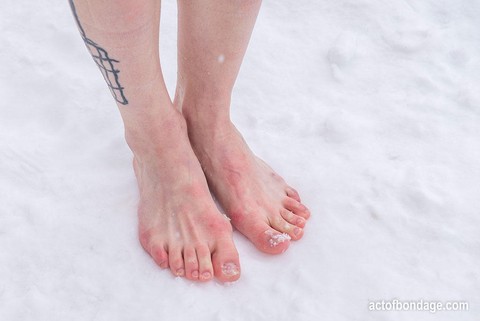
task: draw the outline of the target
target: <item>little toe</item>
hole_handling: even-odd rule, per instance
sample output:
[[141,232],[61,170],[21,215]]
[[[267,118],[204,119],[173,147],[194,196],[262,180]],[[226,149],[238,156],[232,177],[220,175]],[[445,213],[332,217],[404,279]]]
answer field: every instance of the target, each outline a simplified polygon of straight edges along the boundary
[[230,240],[226,239],[217,241],[216,247],[215,251],[212,256],[212,261],[215,275],[218,280],[222,282],[230,282],[238,280],[240,276],[240,266],[238,253],[231,239]]
[[182,250],[178,248],[174,248],[170,250],[169,251],[169,265],[172,272],[174,276],[181,277],[185,276],[185,269],[184,262],[182,254]]
[[295,225],[301,228],[304,228],[306,223],[306,221],[303,217],[299,216],[288,210],[284,208],[280,210],[280,213],[283,218],[284,219],[291,224]]
[[214,274],[213,273],[213,268],[211,258],[211,253],[207,245],[201,245],[196,247],[196,251],[199,265],[199,275],[198,279],[201,281],[206,281],[211,280]]
[[294,199],[290,197],[286,197],[284,200],[283,205],[286,209],[292,212],[297,215],[307,219],[310,217],[310,212],[305,205],[302,204]]
[[288,186],[286,189],[286,195],[292,198],[298,202],[301,202],[301,200],[298,192],[293,188]]
[[195,281],[198,280],[199,274],[199,266],[196,253],[195,248],[191,247],[189,247],[184,250],[184,257],[185,271],[187,279]]
[[168,268],[169,264],[169,258],[167,252],[164,247],[163,244],[153,244],[150,248],[150,254],[157,265],[158,265],[162,268]]
[[287,234],[291,239],[296,240],[300,239],[303,235],[303,229],[295,225],[291,224],[279,215],[278,217],[271,221],[272,227],[278,231],[282,233]]

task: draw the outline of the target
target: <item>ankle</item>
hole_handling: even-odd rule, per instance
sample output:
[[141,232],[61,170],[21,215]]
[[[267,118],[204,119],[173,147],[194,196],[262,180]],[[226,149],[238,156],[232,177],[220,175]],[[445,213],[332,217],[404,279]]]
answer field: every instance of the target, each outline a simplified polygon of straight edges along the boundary
[[225,127],[229,127],[231,125],[229,101],[197,100],[197,101],[184,102],[181,107],[181,111],[187,125],[188,133],[201,131],[202,132],[213,132],[222,131]]
[[182,136],[187,137],[187,132],[185,120],[178,111],[171,108],[171,112],[165,113],[161,115],[151,115],[136,119],[135,123],[125,124],[125,138],[128,145],[137,159],[142,159],[163,154],[175,148]]
[[174,104],[177,109],[181,111],[188,125],[188,126],[207,125],[213,125],[225,123],[230,121],[230,113],[231,91],[225,90],[215,90],[211,88],[204,88],[201,90],[196,90],[190,87],[181,84],[177,84],[177,89],[175,95]]

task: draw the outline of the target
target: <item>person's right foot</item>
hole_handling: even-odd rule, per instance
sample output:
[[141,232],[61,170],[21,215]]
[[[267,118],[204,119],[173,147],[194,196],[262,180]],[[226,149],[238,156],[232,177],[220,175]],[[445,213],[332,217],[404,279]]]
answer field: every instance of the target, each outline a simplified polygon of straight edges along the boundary
[[237,280],[240,276],[240,267],[238,254],[232,239],[232,227],[227,218],[220,213],[213,201],[200,165],[189,143],[184,119],[179,112],[172,109],[153,126],[147,125],[133,133],[127,133],[127,140],[135,155],[134,166],[140,192],[140,198],[138,210],[140,243],[161,268],[170,268],[175,276],[184,276],[191,280],[207,281],[216,276],[221,282]]

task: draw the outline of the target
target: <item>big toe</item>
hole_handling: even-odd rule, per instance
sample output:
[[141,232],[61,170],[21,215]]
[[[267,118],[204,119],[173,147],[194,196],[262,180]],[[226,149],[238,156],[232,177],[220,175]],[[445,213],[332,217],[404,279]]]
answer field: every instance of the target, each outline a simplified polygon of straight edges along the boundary
[[167,268],[169,265],[169,258],[167,253],[162,243],[154,243],[149,249],[149,253],[157,264],[158,265],[162,268]]
[[280,232],[274,229],[265,223],[256,226],[253,231],[251,240],[258,249],[263,252],[270,254],[279,254],[285,252],[289,246],[291,238],[288,234]]
[[239,256],[237,251],[231,239],[226,239],[224,240],[217,241],[216,248],[212,256],[212,260],[215,277],[222,282],[232,282],[238,280],[240,276],[241,272],[240,267]]

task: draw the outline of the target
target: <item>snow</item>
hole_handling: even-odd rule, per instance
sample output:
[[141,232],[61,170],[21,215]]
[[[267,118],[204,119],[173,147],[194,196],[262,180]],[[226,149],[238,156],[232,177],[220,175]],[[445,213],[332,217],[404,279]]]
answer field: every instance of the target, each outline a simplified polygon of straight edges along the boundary
[[[302,238],[279,257],[262,254],[236,231],[234,237],[241,257],[242,277],[233,284],[195,284],[160,270],[139,245],[136,234],[136,204],[138,196],[128,148],[124,142],[121,119],[106,85],[83,45],[66,1],[3,0],[0,12],[0,97],[0,320],[230,320],[350,320],[477,320],[480,313],[480,64],[480,1],[471,0],[336,0],[265,1],[235,89],[231,115],[254,151],[296,187],[313,214]],[[367,308],[371,300],[409,300],[469,301],[469,312],[372,312]],[[163,1],[162,24],[162,61],[169,90],[173,92],[175,81],[176,1]]]
[[269,239],[269,243],[270,247],[275,247],[282,243],[286,241],[290,241],[291,239],[291,238],[288,234],[284,233],[280,234],[276,234],[274,235],[272,231],[266,231],[265,234],[272,237]]

